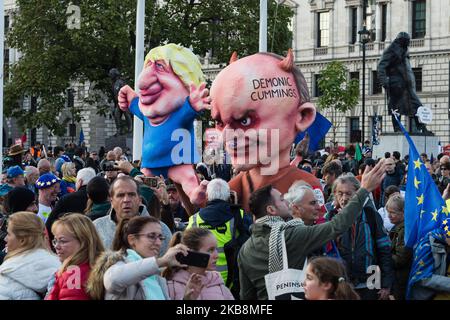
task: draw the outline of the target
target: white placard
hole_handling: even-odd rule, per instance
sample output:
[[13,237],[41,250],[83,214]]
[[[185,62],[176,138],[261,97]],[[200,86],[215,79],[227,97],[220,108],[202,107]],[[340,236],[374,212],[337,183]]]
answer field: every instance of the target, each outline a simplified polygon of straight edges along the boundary
[[416,114],[418,118],[420,123],[429,124],[432,122],[432,112],[431,108],[423,106],[419,107]]

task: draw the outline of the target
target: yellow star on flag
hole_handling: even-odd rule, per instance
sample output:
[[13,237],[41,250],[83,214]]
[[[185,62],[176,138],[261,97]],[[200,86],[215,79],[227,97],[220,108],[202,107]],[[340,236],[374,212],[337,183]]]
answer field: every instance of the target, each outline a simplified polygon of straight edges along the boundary
[[431,213],[433,216],[432,220],[437,221],[438,212],[437,209],[435,211]]
[[414,184],[416,189],[420,188],[419,187],[419,184],[422,182],[416,179],[418,178],[414,177]]
[[423,194],[419,197],[416,197],[418,201],[418,205],[423,204],[424,199],[424,195]]
[[[444,213],[447,217],[449,214],[449,212],[446,206],[442,206],[442,213]],[[446,224],[446,221],[445,222]]]
[[417,275],[421,274],[423,272],[421,271],[417,271],[416,274]]
[[449,227],[447,226],[445,226],[444,229],[445,231],[449,231]]
[[416,168],[420,169],[421,164],[422,164],[420,160],[420,158],[419,158],[415,161],[413,161],[415,166],[415,170]]
[[[441,223],[444,225],[447,225],[447,222],[449,221],[445,220]],[[443,206],[443,208],[444,208],[444,207]]]
[[447,237],[450,237],[450,231],[447,231],[446,235],[447,233]]
[[419,263],[419,265],[423,267],[425,264],[422,259]]

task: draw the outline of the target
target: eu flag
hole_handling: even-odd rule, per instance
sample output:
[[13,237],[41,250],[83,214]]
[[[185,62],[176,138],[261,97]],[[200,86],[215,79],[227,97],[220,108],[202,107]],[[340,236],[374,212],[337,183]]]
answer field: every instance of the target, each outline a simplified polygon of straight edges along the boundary
[[[309,135],[310,139],[309,144],[309,151],[312,152],[317,151],[319,148],[320,141],[325,137],[332,125],[330,121],[318,112],[316,112],[316,116],[315,120],[312,124],[306,131]],[[297,136],[295,140],[295,144],[301,141],[305,135],[305,132],[300,132]]]
[[449,214],[444,201],[437,187],[426,168],[411,138],[399,120],[396,119],[408,142],[409,146],[409,158],[405,199],[404,219],[405,221],[405,245],[413,249],[414,253],[413,261],[408,286],[408,294],[410,288],[413,283],[425,278],[430,277],[433,268],[429,266],[430,261],[424,261],[424,257],[429,255],[426,251],[428,246],[426,244],[431,233],[440,227],[443,221]]
[[79,145],[81,145],[84,141],[84,134],[82,128],[81,128],[79,136]]

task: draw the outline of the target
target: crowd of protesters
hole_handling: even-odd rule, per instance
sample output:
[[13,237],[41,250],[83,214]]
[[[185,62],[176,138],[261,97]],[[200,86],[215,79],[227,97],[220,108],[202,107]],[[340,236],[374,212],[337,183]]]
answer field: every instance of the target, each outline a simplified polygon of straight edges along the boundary
[[[370,143],[366,142],[359,157],[354,147],[327,149],[307,156],[293,154],[297,167],[310,173],[320,181],[323,192],[321,196],[305,181],[296,181],[284,195],[270,185],[252,192],[247,213],[227,183],[235,174],[230,164],[219,162],[197,164],[196,169],[199,180],[207,180],[207,204],[201,208],[190,208],[185,205],[181,188],[162,176],[149,180],[140,173],[139,162],[132,162],[130,152],[117,147],[112,150],[87,151],[85,147],[71,144],[47,150],[39,144],[27,150],[20,145],[12,145],[5,156],[0,191],[0,299],[93,300],[125,299],[150,300],[199,300],[268,299],[265,276],[279,266],[280,260],[271,258],[282,253],[281,242],[284,238],[290,268],[304,270],[304,298],[310,300],[344,299],[359,300],[404,300],[412,261],[412,250],[404,245],[404,197],[407,175],[408,155],[402,159],[399,152],[386,153],[383,159],[373,159]],[[436,248],[434,256],[442,262],[433,273],[434,279],[418,284],[417,293],[427,290],[426,299],[450,299],[450,237],[443,242],[432,242]],[[450,156],[441,153],[435,160],[422,153],[421,159],[450,208]],[[180,262],[191,250],[209,257],[202,267]],[[375,264],[380,272],[380,284],[375,290],[369,285],[370,269]]]

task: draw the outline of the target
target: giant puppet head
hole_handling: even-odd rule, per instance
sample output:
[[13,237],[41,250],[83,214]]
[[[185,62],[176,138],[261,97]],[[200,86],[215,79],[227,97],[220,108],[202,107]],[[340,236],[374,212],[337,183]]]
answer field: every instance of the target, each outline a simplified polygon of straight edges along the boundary
[[144,63],[144,67],[139,76],[137,85],[139,89],[139,108],[143,115],[147,117],[152,125],[158,125],[165,121],[169,116],[173,112],[183,105],[185,99],[189,96],[191,83],[198,87],[204,80],[204,78],[200,63],[197,57],[188,49],[175,44],[167,44],[167,45],[156,47],[149,52],[146,57]]
[[226,150],[230,154],[233,165],[238,171],[246,171],[256,167],[269,168],[266,175],[275,175],[278,169],[289,165],[289,157],[290,149],[298,133],[307,129],[314,121],[316,113],[315,106],[311,102],[305,79],[299,68],[294,65],[292,52],[290,49],[286,58],[270,53],[259,53],[239,59],[233,54],[229,65],[218,74],[211,87],[211,96],[212,116],[216,123],[216,128],[223,133],[223,140]]

